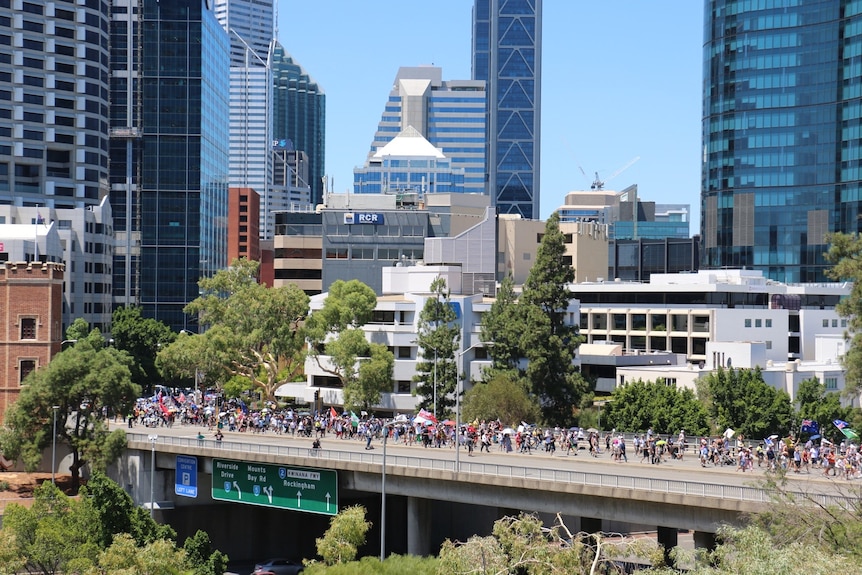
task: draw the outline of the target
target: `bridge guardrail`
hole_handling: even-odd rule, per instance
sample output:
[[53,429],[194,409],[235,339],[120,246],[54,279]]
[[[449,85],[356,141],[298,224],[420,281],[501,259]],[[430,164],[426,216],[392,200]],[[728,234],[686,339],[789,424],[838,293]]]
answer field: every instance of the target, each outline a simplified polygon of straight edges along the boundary
[[[461,460],[461,473],[473,475],[486,475],[527,480],[546,481],[613,488],[627,489],[720,499],[726,499],[762,503],[770,500],[769,492],[761,488],[702,482],[660,479],[560,469],[546,469],[522,466],[475,462]],[[164,436],[159,436],[155,443],[182,447],[215,449],[237,456],[248,453],[266,454],[287,457],[317,457],[321,459],[378,465],[382,465],[383,453],[358,452],[264,444]],[[396,467],[425,469],[455,472],[455,461],[433,459],[395,454],[386,454],[387,468]],[[824,494],[792,492],[798,498],[809,498],[821,505],[849,505],[848,498]],[[129,442],[149,443],[148,434],[126,433]]]

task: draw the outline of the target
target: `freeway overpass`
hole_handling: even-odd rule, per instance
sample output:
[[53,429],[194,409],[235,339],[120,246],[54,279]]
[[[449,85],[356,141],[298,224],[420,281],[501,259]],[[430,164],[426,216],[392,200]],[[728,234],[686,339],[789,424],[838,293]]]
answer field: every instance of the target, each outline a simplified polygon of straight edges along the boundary
[[[660,542],[674,547],[678,529],[693,530],[696,545],[712,546],[716,529],[723,523],[738,524],[746,512],[758,511],[770,496],[755,485],[756,475],[732,472],[733,468],[702,470],[694,457],[655,465],[611,462],[609,457],[595,459],[582,452],[580,456],[491,452],[469,457],[462,451],[457,472],[453,450],[388,444],[385,475],[387,550],[424,555],[435,551],[444,538],[464,540],[475,533],[488,533],[495,519],[523,511],[541,513],[544,519],[560,512],[571,530],[600,531],[657,530]],[[231,433],[222,441],[196,438],[200,427],[179,427],[129,431],[129,449],[110,475],[127,488],[137,503],[148,506],[154,500],[159,519],[171,523],[183,537],[202,527],[209,531],[215,546],[235,558],[258,558],[284,548],[283,555],[313,556],[313,538],[321,535],[328,525],[329,516],[245,505],[253,496],[225,504],[222,471],[218,470],[213,493],[213,462],[244,464],[256,470],[335,471],[339,506],[358,503],[365,504],[374,527],[367,541],[379,541],[380,514],[384,451],[379,441],[371,452],[360,441],[325,439],[321,450],[310,450],[311,440],[285,436]],[[197,498],[176,495],[177,463],[187,456],[196,456]],[[806,480],[804,490],[819,489],[827,496],[832,483]]]

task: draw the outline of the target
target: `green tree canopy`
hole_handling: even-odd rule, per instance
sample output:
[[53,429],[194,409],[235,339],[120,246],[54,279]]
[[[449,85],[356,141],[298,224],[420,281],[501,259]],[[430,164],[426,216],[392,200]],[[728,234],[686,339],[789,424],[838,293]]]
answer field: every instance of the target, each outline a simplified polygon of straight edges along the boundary
[[18,400],[9,407],[5,415],[6,428],[0,436],[0,445],[6,457],[22,460],[27,470],[33,471],[41,464],[43,450],[52,445],[54,412],[56,405],[58,444],[69,446],[72,454],[71,474],[74,488],[78,487],[81,468],[88,463],[96,470],[103,469],[120,455],[125,446],[125,435],[120,429],[110,434],[103,413],[129,413],[141,391],[139,386],[132,382],[130,372],[131,359],[126,352],[102,345],[101,335],[94,329],[94,335],[57,354],[48,365],[33,372],[26,379]]
[[489,421],[498,419],[505,425],[514,425],[523,422],[536,422],[540,418],[541,411],[535,398],[529,394],[527,383],[510,372],[490,373],[487,381],[476,383],[465,395],[462,405],[463,421],[484,420]]
[[394,366],[394,356],[385,345],[369,343],[362,328],[371,318],[377,303],[377,296],[370,287],[357,280],[338,280],[332,284],[321,309],[314,311],[308,319],[306,332],[309,339],[309,353],[321,370],[339,379],[342,385],[346,407],[350,409],[369,409],[380,401],[381,393],[392,389],[392,377]]
[[766,384],[759,369],[720,369],[698,380],[698,395],[704,403],[717,429],[731,428],[748,438],[755,439],[764,438],[773,433],[784,434],[789,432],[792,424],[794,412],[789,396],[785,391],[776,389]]
[[[304,358],[303,350],[305,342],[301,329],[308,312],[309,297],[294,284],[276,288],[268,288],[257,281],[258,263],[243,259],[233,260],[230,267],[198,282],[202,295],[185,307],[186,313],[197,315],[201,325],[210,328],[201,335],[186,339],[182,338],[159,354],[158,362],[168,373],[177,374],[203,369],[204,378],[224,377],[215,366],[220,366],[230,374],[245,376],[267,399],[275,401],[275,390],[286,382],[293,381],[302,375]],[[195,364],[194,351],[205,350],[198,357],[200,364]]]
[[519,302],[524,308],[521,316],[523,320],[520,344],[521,352],[528,361],[526,375],[530,383],[532,393],[538,397],[546,423],[551,424],[567,425],[573,422],[576,408],[582,395],[587,391],[588,385],[572,362],[581,340],[577,327],[567,320],[567,312],[571,298],[568,287],[574,280],[574,271],[566,257],[564,237],[559,228],[559,216],[555,213],[548,219],[535,261],[526,280]]
[[167,325],[160,321],[142,316],[140,308],[136,307],[120,307],[113,312],[112,319],[111,333],[114,347],[127,352],[134,360],[132,368],[132,381],[148,392],[152,390],[153,384],[161,381],[161,375],[156,365],[156,356],[160,348],[174,341],[176,335]]
[[848,336],[851,340],[851,345],[841,360],[846,370],[844,393],[849,397],[857,397],[862,390],[862,235],[858,234],[833,233],[826,237],[831,246],[825,255],[826,260],[834,265],[826,272],[830,277],[838,281],[851,281],[852,285],[850,295],[841,299],[836,307],[836,311],[848,320]]
[[683,428],[690,435],[701,435],[709,433],[710,429],[708,414],[705,407],[697,398],[692,390],[665,384],[663,380],[654,383],[637,380],[615,388],[612,395],[612,401],[608,402],[605,410],[606,426],[629,432],[639,432],[652,428],[659,432],[676,433]]
[[521,339],[523,335],[524,322],[514,289],[514,282],[511,276],[507,275],[502,281],[496,297],[489,310],[482,317],[481,333],[482,341],[495,343],[488,348],[492,363],[491,369],[495,371],[518,371],[519,363],[524,356],[521,346]]
[[431,296],[426,301],[419,315],[417,344],[421,350],[422,360],[416,365],[416,374],[413,379],[417,384],[416,393],[420,398],[419,407],[437,413],[452,413],[455,403],[454,395],[457,385],[458,371],[459,367],[456,363],[455,354],[460,346],[460,329],[455,312],[451,305],[450,293],[443,278],[437,277],[430,286]]
[[[849,421],[853,412],[852,407],[842,407],[840,400],[840,394],[836,392],[826,392],[825,387],[818,378],[814,377],[801,381],[796,392],[796,400],[799,405],[799,420],[809,419],[821,424],[822,433],[829,435],[834,439],[839,437],[843,439],[843,435],[835,428],[830,423],[836,419]],[[829,433],[834,430],[835,434]]]
[[344,508],[330,520],[330,526],[321,538],[316,539],[317,552],[323,559],[325,565],[331,565],[353,561],[356,557],[359,547],[365,543],[366,535],[372,523],[366,521],[366,509],[360,505]]

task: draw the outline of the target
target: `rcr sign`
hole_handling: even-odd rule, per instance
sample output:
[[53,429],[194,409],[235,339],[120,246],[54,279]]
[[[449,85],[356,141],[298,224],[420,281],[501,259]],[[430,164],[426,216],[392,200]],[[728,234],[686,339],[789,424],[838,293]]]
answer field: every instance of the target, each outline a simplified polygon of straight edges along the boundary
[[344,224],[347,225],[361,224],[380,225],[384,224],[384,214],[380,213],[349,212],[344,214]]

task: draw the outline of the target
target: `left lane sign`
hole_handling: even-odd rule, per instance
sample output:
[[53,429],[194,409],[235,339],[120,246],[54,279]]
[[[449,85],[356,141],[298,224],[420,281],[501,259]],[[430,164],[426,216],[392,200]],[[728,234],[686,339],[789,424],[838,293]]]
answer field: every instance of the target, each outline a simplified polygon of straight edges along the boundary
[[175,494],[182,496],[196,498],[198,493],[197,480],[197,458],[193,456],[176,455],[176,471]]

